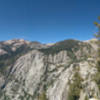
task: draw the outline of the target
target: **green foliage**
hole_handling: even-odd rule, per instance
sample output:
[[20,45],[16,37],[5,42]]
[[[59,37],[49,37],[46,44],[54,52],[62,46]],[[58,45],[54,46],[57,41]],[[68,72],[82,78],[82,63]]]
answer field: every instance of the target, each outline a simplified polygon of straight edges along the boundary
[[40,51],[44,52],[46,55],[53,54],[55,54],[63,50],[67,50],[71,52],[69,53],[72,53],[72,48],[76,49],[76,51],[79,47],[79,41],[75,40],[66,40],[59,42],[52,46],[48,48],[44,49],[40,49]]
[[47,97],[45,91],[43,91],[39,96],[38,100],[47,100]]
[[96,22],[94,22],[94,25],[98,26],[98,23]]
[[100,73],[100,59],[97,60],[97,65],[96,66],[99,73]]
[[85,100],[89,100],[88,96],[85,96]]
[[[95,25],[98,27],[100,27],[100,24],[98,22],[94,22],[94,26]],[[100,20],[100,16],[99,15],[98,20]]]
[[68,100],[78,100],[80,96],[80,92],[82,88],[82,84],[81,83],[83,80],[80,76],[78,72],[76,72],[74,76],[74,82],[70,85],[69,92]]
[[93,79],[96,83],[98,85],[99,91],[100,89],[100,72],[96,73],[94,77],[93,78]]
[[[97,55],[98,54],[97,58],[97,62],[96,66],[98,71],[94,77],[93,80],[94,78],[94,80],[97,84],[99,88],[100,91],[100,24],[96,22],[94,24],[98,27],[98,31],[96,35],[97,40],[98,38],[98,43],[97,44],[99,48],[98,49]],[[100,20],[100,17],[97,18]]]
[[[100,24],[98,22],[94,22],[94,26],[95,24],[98,29],[98,31],[95,35],[95,36],[99,41],[100,39]],[[98,20],[100,20],[100,16],[99,15]]]

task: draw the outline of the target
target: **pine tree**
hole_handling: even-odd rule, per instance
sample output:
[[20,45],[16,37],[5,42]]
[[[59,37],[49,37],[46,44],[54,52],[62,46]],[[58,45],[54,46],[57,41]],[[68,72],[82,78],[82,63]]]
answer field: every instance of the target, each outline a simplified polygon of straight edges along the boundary
[[[100,24],[98,22],[94,22],[94,23],[98,29],[98,31],[95,35],[98,40],[100,40]],[[99,15],[98,20],[100,20],[100,16]]]
[[[100,71],[100,24],[98,22],[94,22],[94,23],[98,29],[98,31],[95,35],[95,36],[98,40],[97,44],[99,48],[98,47],[97,57],[98,55],[97,60],[97,66],[99,73]],[[100,20],[100,15],[98,18],[99,22]]]
[[[97,61],[96,59],[97,65],[96,66],[98,70],[98,73],[96,75],[95,80],[98,86],[98,87],[100,91],[100,24],[98,22],[94,22],[94,23],[98,29],[98,31],[95,35],[98,40],[97,44],[98,46],[97,57]],[[100,17],[97,18],[100,20]]]

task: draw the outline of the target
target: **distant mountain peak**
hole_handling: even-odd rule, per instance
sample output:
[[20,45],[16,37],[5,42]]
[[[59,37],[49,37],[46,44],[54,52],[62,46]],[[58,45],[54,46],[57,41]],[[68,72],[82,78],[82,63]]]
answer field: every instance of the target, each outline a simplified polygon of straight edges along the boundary
[[26,40],[22,39],[12,39],[14,40],[9,40],[2,42],[5,44],[9,44],[10,45],[14,43],[18,43],[25,44],[29,44],[30,42]]

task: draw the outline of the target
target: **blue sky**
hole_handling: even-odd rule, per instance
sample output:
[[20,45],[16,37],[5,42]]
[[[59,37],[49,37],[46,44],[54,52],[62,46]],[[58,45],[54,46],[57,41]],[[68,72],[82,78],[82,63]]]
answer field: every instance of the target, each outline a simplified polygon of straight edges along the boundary
[[34,41],[38,41],[44,43],[49,43],[56,42],[62,40],[71,38],[81,40],[87,40],[93,38],[93,32],[94,34],[97,30],[95,26],[93,24],[94,21],[97,21],[97,17],[100,16],[100,0],[0,0],[0,41],[5,40],[7,40],[17,38],[22,38],[26,40]]

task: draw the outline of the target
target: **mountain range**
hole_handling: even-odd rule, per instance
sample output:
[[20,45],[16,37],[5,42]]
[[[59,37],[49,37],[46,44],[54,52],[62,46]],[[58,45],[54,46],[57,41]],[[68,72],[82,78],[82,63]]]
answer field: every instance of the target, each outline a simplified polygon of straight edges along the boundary
[[43,44],[36,41],[31,42],[21,39],[13,39],[15,40],[1,41],[0,44],[0,100],[88,100],[92,99],[97,100],[94,98],[100,99],[100,69],[96,66],[97,52],[98,47],[97,45],[97,41],[99,40],[94,39],[87,41],[82,41],[70,39],[51,44]]

